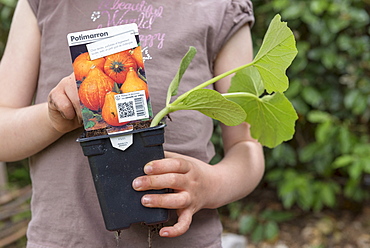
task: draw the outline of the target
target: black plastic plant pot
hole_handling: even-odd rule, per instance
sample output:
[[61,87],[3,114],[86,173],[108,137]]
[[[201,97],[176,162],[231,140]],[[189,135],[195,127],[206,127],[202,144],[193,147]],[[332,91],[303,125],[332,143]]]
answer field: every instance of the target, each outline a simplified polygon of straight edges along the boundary
[[[129,228],[131,224],[135,223],[156,224],[166,222],[169,217],[169,213],[167,209],[144,207],[141,203],[141,199],[143,195],[149,193],[151,194],[156,193],[160,194],[169,192],[165,189],[161,190],[153,190],[140,192],[136,191],[132,188],[132,183],[135,178],[144,175],[143,169],[144,165],[153,160],[164,158],[163,144],[164,142],[164,130],[165,124],[160,126],[136,130],[122,134],[114,135],[107,135],[85,138],[79,138],[78,141],[82,147],[84,155],[88,157],[88,159],[101,209],[105,223],[106,229],[110,231],[115,231]],[[133,134],[133,144],[123,151],[113,147],[110,140],[110,137],[126,135]]]

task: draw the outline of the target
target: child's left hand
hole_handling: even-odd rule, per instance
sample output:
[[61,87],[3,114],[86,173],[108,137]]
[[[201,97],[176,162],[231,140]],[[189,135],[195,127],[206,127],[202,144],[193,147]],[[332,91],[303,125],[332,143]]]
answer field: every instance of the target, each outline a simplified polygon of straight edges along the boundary
[[144,195],[141,201],[144,206],[149,207],[154,207],[172,209],[177,209],[178,221],[175,225],[162,228],[159,234],[164,237],[174,237],[182,235],[188,230],[191,223],[193,214],[203,208],[212,208],[212,193],[216,189],[217,181],[217,177],[213,166],[191,157],[169,152],[165,152],[166,159],[153,161],[149,163],[144,167],[144,171],[147,175],[136,178],[133,182],[133,186],[135,190],[140,191],[155,189],[162,189],[169,188],[174,190],[174,193],[164,194],[148,194]]

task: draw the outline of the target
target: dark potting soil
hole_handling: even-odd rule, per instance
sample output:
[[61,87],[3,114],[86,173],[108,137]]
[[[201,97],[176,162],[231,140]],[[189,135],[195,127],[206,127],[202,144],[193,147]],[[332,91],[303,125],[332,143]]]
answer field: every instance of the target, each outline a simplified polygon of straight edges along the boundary
[[[81,138],[86,138],[100,136],[109,134],[108,133],[106,127],[102,129],[98,129],[89,131],[85,131],[81,136]],[[134,122],[131,124],[133,128],[133,130],[138,130],[140,129],[149,128],[151,123],[151,120],[146,120],[148,121],[142,121]],[[114,128],[110,128],[111,131],[114,131]]]
[[140,129],[149,128],[151,123],[151,120],[146,120],[148,121],[143,121],[135,122],[131,125],[133,125],[133,129],[136,130]]

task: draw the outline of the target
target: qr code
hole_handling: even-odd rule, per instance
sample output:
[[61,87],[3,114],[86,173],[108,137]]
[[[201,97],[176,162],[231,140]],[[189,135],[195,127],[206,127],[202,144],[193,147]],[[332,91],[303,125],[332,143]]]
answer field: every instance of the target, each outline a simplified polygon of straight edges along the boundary
[[119,115],[119,119],[131,117],[135,116],[134,102],[132,101],[127,101],[125,102],[121,102],[117,104]]
[[144,90],[140,91],[132,92],[120,94],[115,95],[116,106],[117,108],[119,120],[120,123],[139,120],[149,118],[148,105],[147,106],[145,91]]

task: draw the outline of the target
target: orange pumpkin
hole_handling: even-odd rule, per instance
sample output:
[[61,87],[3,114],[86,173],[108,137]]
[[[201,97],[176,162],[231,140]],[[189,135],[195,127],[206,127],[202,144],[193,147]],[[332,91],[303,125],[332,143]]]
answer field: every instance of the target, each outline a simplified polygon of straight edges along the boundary
[[92,110],[96,111],[102,108],[104,104],[105,96],[107,92],[111,91],[114,86],[114,82],[111,78],[104,74],[104,73],[101,69],[94,67],[89,73],[85,79],[81,84],[78,91],[79,97],[83,105]]
[[114,96],[118,94],[114,92],[108,92],[105,97],[105,101],[102,110],[102,117],[106,123],[107,123],[112,126],[120,126],[125,124],[129,122],[126,122],[120,123],[119,121],[116,104]]
[[130,50],[130,53],[131,55],[135,60],[137,64],[137,67],[140,68],[144,69],[144,63],[142,55],[142,51],[140,46],[139,46],[135,48]]
[[140,78],[134,68],[131,67],[128,72],[127,75],[126,79],[124,83],[121,87],[120,90],[121,88],[122,93],[134,92],[135,91],[145,90],[145,93],[147,100],[149,96],[148,86],[147,83]]
[[100,58],[93,60],[91,60],[88,52],[86,52],[81,54],[76,57],[73,63],[73,69],[75,74],[76,80],[82,81],[85,77],[86,78],[91,68],[96,67],[102,70],[103,70],[105,62],[105,58]]
[[136,70],[137,66],[136,62],[132,57],[128,50],[113,54],[105,57],[106,60],[104,66],[104,72],[117,83],[120,84],[124,83],[129,68],[132,67]]

